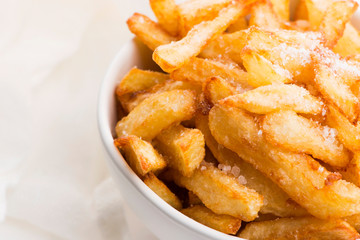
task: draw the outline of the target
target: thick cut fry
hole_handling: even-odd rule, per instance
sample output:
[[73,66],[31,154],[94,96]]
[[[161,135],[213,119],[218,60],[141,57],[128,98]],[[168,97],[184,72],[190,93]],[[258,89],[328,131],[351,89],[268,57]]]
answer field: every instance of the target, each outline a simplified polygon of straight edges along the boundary
[[247,221],[254,220],[257,216],[260,209],[263,204],[263,197],[254,191],[238,183],[236,179],[227,175],[217,168],[210,166],[201,166],[201,169],[196,169],[191,177],[186,177],[174,171],[172,173],[175,183],[186,188],[194,193],[199,197],[206,207],[210,209],[215,213],[228,215]]
[[182,81],[188,81],[200,84],[202,85],[208,77],[218,76],[223,78],[230,83],[239,84],[245,87],[248,87],[247,82],[247,73],[240,68],[234,64],[227,64],[212,60],[199,58],[195,58],[197,57],[191,59],[189,63],[176,70],[171,73],[171,78],[175,80]]
[[280,217],[301,216],[308,215],[307,211],[301,207],[295,202],[280,188],[273,182],[256,169],[250,164],[241,159],[237,154],[217,143],[213,136],[211,134],[208,124],[208,116],[198,114],[196,117],[196,127],[201,130],[204,135],[207,147],[209,148],[219,163],[231,167],[231,173],[242,182],[245,186],[255,190],[264,197],[264,204],[260,211],[262,214],[273,214]]
[[158,20],[159,25],[164,29],[171,35],[173,36],[177,36],[179,32],[180,26],[179,27],[180,19],[180,14],[177,6],[175,2],[175,0],[150,0],[150,5],[155,15]]
[[299,113],[314,114],[320,114],[323,110],[324,105],[321,101],[314,97],[305,89],[296,85],[274,84],[272,85],[262,86],[244,93],[235,95],[222,100],[223,103],[234,106],[246,109],[248,111],[259,114],[265,114],[276,111],[282,109],[287,109],[292,110]]
[[359,101],[356,97],[351,91],[350,87],[345,84],[342,78],[337,75],[329,66],[325,64],[319,63],[315,69],[315,77],[314,81],[320,92],[321,92],[325,99],[332,103],[340,109],[348,119],[352,122],[356,120],[359,112]]
[[144,179],[144,183],[161,198],[166,202],[173,207],[178,210],[182,210],[182,204],[178,197],[160,180],[152,173],[150,173],[146,175]]
[[119,84],[116,89],[116,93],[118,97],[125,94],[144,90],[149,88],[155,85],[163,82],[169,79],[170,79],[170,75],[162,73],[138,69],[139,68],[134,67],[125,75]]
[[325,39],[325,46],[331,48],[335,46],[337,42],[342,36],[346,25],[350,20],[351,17],[358,7],[357,3],[351,0],[344,0],[340,1],[332,1],[330,5],[325,12],[324,16],[319,27],[319,31],[324,35]]
[[201,91],[201,86],[193,83],[191,82],[179,81],[171,80],[167,80],[167,81],[157,84],[149,89],[135,92],[124,97],[119,97],[119,99],[121,103],[124,110],[128,112],[132,111],[132,110],[144,100],[149,97],[162,92],[174,90],[193,90],[198,93],[202,92]]
[[301,218],[283,218],[269,221],[249,223],[239,235],[239,237],[251,240],[270,240],[277,239],[300,240],[311,239],[316,240],[327,239],[354,240],[358,239],[360,236],[353,227],[344,221],[339,219],[329,220],[322,220],[311,217],[305,217]]
[[243,30],[248,28],[248,24],[246,18],[247,17],[241,17],[239,18],[232,24],[228,27],[227,32],[229,33],[233,33],[238,31]]
[[165,168],[167,164],[161,155],[155,150],[151,144],[143,140],[138,137],[133,135],[121,137],[114,141],[115,146],[119,147],[124,153],[126,159],[131,167],[138,175],[143,176],[150,172],[157,172]]
[[118,136],[131,135],[135,135],[141,137],[146,140],[151,140],[163,130],[172,124],[191,119],[193,116],[196,108],[195,95],[193,92],[186,90],[175,90],[157,94],[148,98],[143,101],[136,107],[125,117],[116,124],[116,132]]
[[343,143],[345,147],[355,152],[356,151],[360,151],[360,131],[359,127],[355,127],[349,120],[334,107],[330,105],[328,105],[329,110],[326,116],[327,118],[327,124],[331,127],[336,129],[338,134],[339,140]]
[[182,40],[156,48],[153,54],[154,61],[166,72],[171,72],[179,68],[188,62],[193,57],[197,56],[201,52],[208,42],[217,37],[223,32],[225,31],[228,26],[245,13],[246,5],[239,2],[235,2],[226,8],[220,11],[218,17],[211,21],[204,21],[192,28],[186,36]]
[[347,217],[346,217],[343,219],[353,227],[360,233],[360,214],[356,214],[358,215],[354,215]]
[[344,57],[353,55],[354,54],[360,54],[360,35],[358,31],[349,23],[347,23],[343,35],[338,41],[334,48],[333,49],[334,52]]
[[203,85],[203,89],[205,100],[212,105],[213,105],[222,99],[235,94],[239,91],[236,89],[230,84],[226,81],[220,77],[212,77],[208,79],[207,79]]
[[308,20],[308,12],[306,4],[306,0],[299,0],[295,10],[294,19],[297,20]]
[[152,50],[155,50],[158,46],[166,44],[177,40],[165,31],[156,23],[146,16],[138,13],[134,13],[128,20],[127,23],[129,30],[134,34],[147,46]]
[[356,152],[358,153],[354,153],[354,155],[352,159],[348,165],[343,169],[339,171],[342,175],[344,179],[354,184],[359,187],[360,187],[360,153]]
[[175,169],[185,176],[191,176],[194,170],[199,167],[200,163],[204,159],[205,155],[205,142],[203,134],[198,129],[194,129],[186,128],[180,125],[175,125],[163,130],[156,138],[155,146],[159,151],[166,159],[170,167]]
[[204,206],[198,205],[191,207],[181,210],[182,213],[195,220],[209,227],[224,233],[229,234],[236,234],[239,229],[241,226],[241,220],[228,215],[222,215],[216,214],[209,209]]
[[328,127],[323,127],[319,124],[308,119],[297,115],[294,111],[284,110],[280,110],[280,111],[268,114],[264,118],[262,124],[262,129],[265,134],[265,136],[268,141],[276,146],[281,146],[291,151],[310,154],[315,158],[317,158],[335,167],[344,167],[349,163],[350,157],[346,149],[340,144],[336,138],[336,130]]
[[218,104],[213,107],[209,114],[209,126],[212,134],[218,142],[231,150],[235,151],[241,158],[250,163],[256,168],[276,183],[295,201],[309,211],[310,214],[322,219],[342,217],[360,213],[360,189],[354,185],[341,179],[341,175],[336,173],[332,173],[323,168],[319,163],[309,156],[290,152],[274,147],[266,142],[254,118],[242,110],[237,108],[230,107],[222,104]]
[[276,14],[275,13],[272,5],[268,0],[264,0],[259,2],[252,7],[251,16],[251,17],[249,21],[249,25],[252,26],[252,25],[260,27],[267,29],[279,29],[281,28],[281,24],[280,20]]
[[248,84],[254,87],[256,87],[273,84],[274,83],[288,83],[292,82],[292,76],[290,72],[277,65],[274,64],[258,53],[256,51],[249,48],[244,48],[242,54],[243,65],[246,69],[248,73]]
[[289,21],[290,19],[290,4],[289,0],[270,0],[270,1],[272,4],[274,11],[279,18],[284,21]]
[[308,19],[310,22],[314,30],[317,30],[320,25],[324,15],[326,11],[329,6],[333,1],[325,0],[305,0],[306,7],[307,9]]
[[202,205],[203,205],[200,199],[197,195],[190,191],[188,193],[188,202],[189,206]]

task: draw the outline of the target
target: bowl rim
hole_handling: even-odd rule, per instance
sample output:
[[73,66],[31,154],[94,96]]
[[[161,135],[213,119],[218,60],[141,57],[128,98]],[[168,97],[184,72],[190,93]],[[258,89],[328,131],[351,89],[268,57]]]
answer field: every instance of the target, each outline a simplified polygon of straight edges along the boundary
[[[123,176],[127,179],[130,184],[154,206],[162,212],[165,216],[186,228],[191,230],[196,233],[212,239],[227,240],[239,240],[244,239],[238,237],[226,234],[206,226],[188,217],[172,207],[163,200],[155,193],[145,185],[141,179],[136,175],[128,165],[123,157],[115,147],[113,143],[112,126],[110,126],[111,101],[114,101],[115,96],[114,91],[116,83],[121,82],[117,78],[119,71],[119,66],[128,59],[128,52],[134,52],[138,46],[139,42],[134,38],[125,43],[112,61],[101,84],[98,96],[97,113],[97,122],[99,131],[103,145],[112,162]],[[113,97],[108,97],[111,93]],[[127,72],[130,68],[126,70]]]

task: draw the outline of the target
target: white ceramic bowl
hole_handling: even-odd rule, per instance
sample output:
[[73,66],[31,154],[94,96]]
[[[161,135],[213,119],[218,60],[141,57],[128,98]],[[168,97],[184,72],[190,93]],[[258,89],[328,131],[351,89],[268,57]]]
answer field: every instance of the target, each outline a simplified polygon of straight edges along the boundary
[[102,141],[108,155],[107,162],[111,173],[121,192],[123,197],[128,205],[139,218],[143,221],[144,225],[160,239],[169,240],[210,240],[214,239],[221,240],[239,240],[240,238],[227,235],[207,227],[189,218],[173,208],[164,201],[148,188],[137,176],[128,165],[115,147],[113,143],[114,130],[116,122],[116,110],[115,87],[126,73],[134,66],[136,66],[141,69],[159,69],[151,59],[151,52],[143,45],[135,40],[130,40],[117,55],[110,67],[100,89],[98,109],[98,124]]

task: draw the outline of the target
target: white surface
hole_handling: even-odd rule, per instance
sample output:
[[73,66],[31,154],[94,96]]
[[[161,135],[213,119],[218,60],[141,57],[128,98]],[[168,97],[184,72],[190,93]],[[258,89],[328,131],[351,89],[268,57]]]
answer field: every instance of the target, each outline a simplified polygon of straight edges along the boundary
[[0,220],[6,219],[0,225],[0,239],[47,239],[130,239],[123,212],[123,205],[121,197],[108,174],[98,134],[96,122],[96,109],[98,89],[110,62],[125,41],[132,38],[124,23],[134,10],[149,13],[147,0],[1,0],[0,17],[0,172]]

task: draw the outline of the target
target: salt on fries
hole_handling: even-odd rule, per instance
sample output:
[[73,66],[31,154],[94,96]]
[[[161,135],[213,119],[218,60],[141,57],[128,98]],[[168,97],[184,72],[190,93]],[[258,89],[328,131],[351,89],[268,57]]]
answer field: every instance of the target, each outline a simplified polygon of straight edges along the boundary
[[116,126],[117,138],[113,141],[134,171],[144,183],[167,203],[198,222],[224,233],[250,239],[358,239],[360,228],[360,126],[359,118],[360,76],[360,33],[348,22],[359,4],[352,0],[300,0],[294,15],[296,20],[290,21],[289,0],[200,0],[186,1],[178,4],[173,0],[149,0],[158,22],[136,12],[127,22],[130,30],[153,51],[153,59],[166,73],[155,72],[134,68],[122,79],[116,90],[116,96],[126,116],[120,119]]

